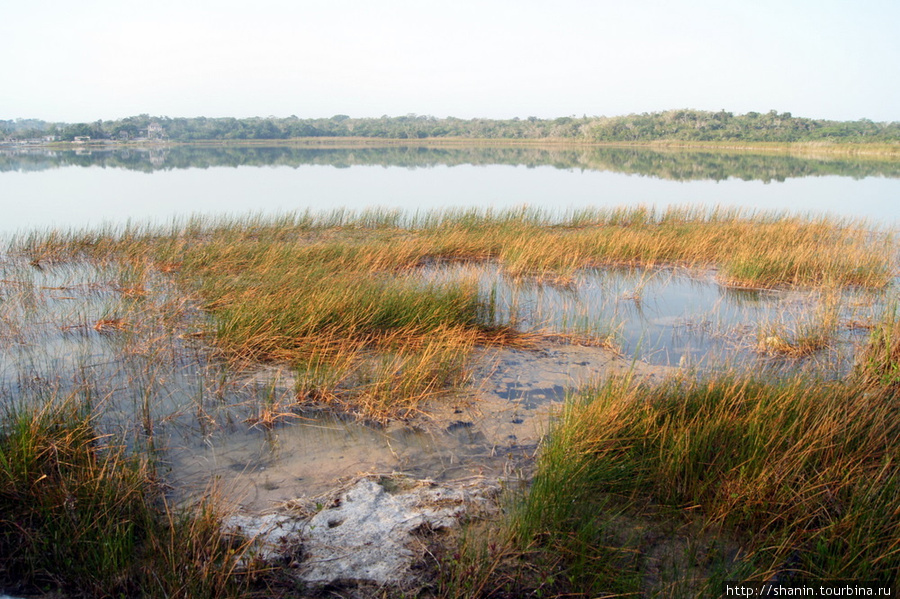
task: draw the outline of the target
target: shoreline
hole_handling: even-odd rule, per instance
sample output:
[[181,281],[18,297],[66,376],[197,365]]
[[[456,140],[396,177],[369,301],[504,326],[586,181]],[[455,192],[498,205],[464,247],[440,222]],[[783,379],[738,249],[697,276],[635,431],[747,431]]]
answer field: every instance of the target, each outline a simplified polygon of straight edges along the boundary
[[0,148],[43,148],[64,150],[115,147],[170,147],[179,146],[254,147],[281,146],[315,148],[337,148],[394,147],[401,146],[424,147],[533,147],[646,149],[660,151],[705,150],[753,154],[758,153],[792,155],[810,157],[852,156],[857,157],[900,158],[900,145],[885,144],[814,142],[758,142],[661,140],[645,142],[602,142],[561,138],[520,139],[502,138],[434,138],[413,139],[357,137],[302,137],[287,139],[197,140],[181,141],[147,140],[126,141],[108,140],[85,142],[0,143]]

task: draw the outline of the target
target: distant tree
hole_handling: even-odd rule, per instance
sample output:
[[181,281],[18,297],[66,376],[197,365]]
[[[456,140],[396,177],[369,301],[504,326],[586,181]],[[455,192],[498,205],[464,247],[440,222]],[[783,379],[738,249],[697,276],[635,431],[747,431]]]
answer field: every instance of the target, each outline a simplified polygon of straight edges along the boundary
[[714,112],[685,109],[611,117],[566,116],[553,119],[541,119],[535,116],[505,120],[444,118],[412,113],[398,117],[354,118],[340,113],[329,118],[303,119],[296,117],[209,118],[205,117],[185,118],[154,117],[144,114],[114,121],[68,124],[19,119],[0,121],[0,134],[5,138],[19,139],[37,137],[51,130],[63,140],[71,140],[75,137],[130,139],[142,135],[151,123],[160,123],[171,141],[250,139],[282,139],[299,137],[350,136],[403,139],[437,137],[560,139],[620,142],[646,142],[658,140],[771,142],[829,140],[848,142],[900,143],[900,123],[875,123],[867,119],[851,122],[805,119],[772,110],[766,113],[750,112],[740,116],[724,110]]

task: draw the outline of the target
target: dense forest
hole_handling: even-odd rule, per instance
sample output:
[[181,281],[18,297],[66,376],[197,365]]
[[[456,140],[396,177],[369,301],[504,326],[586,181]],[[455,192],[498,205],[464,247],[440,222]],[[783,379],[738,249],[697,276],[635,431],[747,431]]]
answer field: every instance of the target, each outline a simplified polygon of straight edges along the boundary
[[670,110],[670,111],[613,117],[563,117],[554,119],[516,118],[507,120],[442,118],[412,114],[398,117],[360,118],[338,115],[329,118],[303,119],[296,117],[210,118],[202,117],[186,118],[152,117],[146,114],[117,120],[73,124],[48,122],[31,119],[0,120],[0,138],[10,141],[25,140],[71,141],[81,139],[123,141],[145,139],[185,142],[203,140],[278,140],[318,137],[342,137],[402,139],[455,138],[571,140],[585,142],[642,142],[665,141],[708,142],[790,142],[900,143],[900,122],[878,123],[865,119],[857,121],[836,121],[804,118],[774,111],[736,115],[726,111]]

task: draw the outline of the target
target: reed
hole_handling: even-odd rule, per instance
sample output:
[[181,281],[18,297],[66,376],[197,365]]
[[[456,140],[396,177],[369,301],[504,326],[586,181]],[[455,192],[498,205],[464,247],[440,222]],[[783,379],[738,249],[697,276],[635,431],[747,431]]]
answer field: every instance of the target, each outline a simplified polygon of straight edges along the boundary
[[197,509],[175,508],[168,504],[150,461],[140,454],[131,454],[107,436],[97,434],[88,405],[74,397],[50,398],[40,409],[8,408],[0,425],[0,582],[27,591],[54,589],[97,596],[197,597],[239,597],[248,587],[251,572],[241,560],[247,545],[221,531],[221,514],[206,501]]
[[786,322],[787,317],[783,315],[782,320],[764,323],[758,333],[758,352],[770,355],[797,359],[812,355],[834,344],[840,325],[840,298],[838,294],[829,291],[818,301],[815,308],[799,315],[794,315],[790,324]]
[[[351,394],[388,415],[393,413],[377,388],[396,383],[397,367],[372,368],[371,352],[384,352],[384,363],[402,363],[402,379],[421,383],[400,386],[396,408],[404,413],[418,409],[410,397],[432,397],[431,360],[415,358],[397,342],[402,337],[409,340],[408,347],[440,347],[451,359],[436,362],[465,368],[460,348],[514,340],[518,315],[511,310],[499,319],[495,296],[480,292],[477,280],[426,281],[421,274],[431,266],[449,261],[492,261],[508,276],[560,282],[572,281],[579,270],[613,265],[718,267],[723,285],[761,287],[800,285],[885,287],[897,271],[897,248],[892,235],[856,221],[720,208],[650,208],[586,209],[563,214],[523,207],[509,210],[454,210],[411,213],[376,209],[358,212],[339,209],[326,213],[299,212],[267,217],[260,215],[213,219],[196,217],[161,228],[130,226],[118,231],[55,231],[15,238],[9,247],[40,266],[74,258],[121,264],[119,292],[137,300],[144,296],[151,272],[176,281],[182,295],[194,299],[211,316],[214,344],[231,360],[287,360],[307,374],[334,358],[330,373],[342,384],[303,392],[349,403],[348,383],[353,379],[371,391]],[[783,343],[788,353],[807,353],[820,347],[798,332],[796,341]],[[440,375],[447,383],[460,377]],[[782,345],[764,348],[779,353]]]
[[[243,360],[281,360],[293,363],[303,379],[300,394],[355,408],[367,416],[383,417],[417,410],[416,406],[462,375],[467,356],[476,343],[493,343],[513,334],[509,327],[495,321],[491,301],[480,297],[476,281],[423,282],[416,268],[425,255],[418,243],[403,238],[396,232],[386,238],[370,230],[362,236],[341,217],[341,232],[321,232],[323,239],[272,241],[235,239],[231,229],[224,238],[189,244],[178,238],[162,251],[159,260],[169,264],[178,259],[176,275],[182,287],[195,292],[214,319],[215,343],[227,356]],[[324,384],[315,390],[308,386],[315,380]]]
[[214,219],[195,218],[175,223],[168,229],[132,226],[120,231],[51,231],[20,236],[12,241],[11,250],[23,252],[38,263],[75,255],[96,257],[146,257],[150,248],[157,263],[181,263],[181,249],[195,249],[194,266],[217,259],[233,260],[233,268],[264,257],[303,258],[336,266],[368,264],[370,270],[408,268],[431,259],[498,259],[512,272],[554,271],[615,264],[649,265],[676,264],[720,267],[724,284],[739,286],[813,285],[883,287],[897,271],[897,246],[891,231],[874,230],[870,224],[859,220],[724,208],[674,207],[660,210],[645,206],[636,208],[586,209],[560,214],[523,207],[515,210],[449,210],[407,214],[381,210],[357,212],[342,210],[318,214],[303,212],[267,217],[259,215]]
[[[857,221],[722,209],[640,209],[584,210],[561,216],[525,208],[506,211],[450,211],[409,214],[392,211],[310,213],[183,221],[166,228],[131,226],[120,230],[51,232],[18,237],[9,246],[33,277],[9,270],[17,301],[1,305],[4,335],[27,342],[35,334],[19,324],[51,311],[44,276],[87,261],[97,269],[97,294],[114,298],[100,315],[77,314],[77,334],[100,335],[122,355],[147,354],[142,371],[123,374],[134,388],[139,454],[98,431],[89,402],[35,402],[35,408],[11,410],[0,423],[0,577],[101,595],[230,596],[246,591],[253,574],[240,559],[246,544],[221,533],[216,499],[182,510],[168,504],[153,471],[153,439],[163,411],[164,356],[185,350],[173,341],[189,322],[229,361],[285,361],[297,373],[296,402],[316,402],[371,418],[407,417],[468,380],[468,356],[480,345],[522,343],[514,308],[497,307],[496,294],[482,290],[476,277],[429,281],[426,272],[446,262],[488,262],[503,275],[564,285],[581,269],[622,265],[715,267],[725,286],[885,287],[897,272],[897,247],[892,235]],[[651,593],[680,587],[687,596],[709,590],[722,578],[833,578],[894,581],[900,567],[897,456],[898,328],[896,310],[875,328],[855,380],[838,382],[802,379],[766,383],[733,375],[709,379],[680,378],[652,388],[627,379],[608,382],[570,401],[542,451],[532,488],[506,532],[467,544],[445,569],[447,595]],[[778,337],[791,355],[802,355],[832,342],[838,313],[827,310],[794,327],[765,331],[761,338]],[[297,404],[273,396],[261,400],[247,422],[265,427],[291,417]],[[670,546],[685,555],[666,575],[654,573],[652,539],[687,535],[689,542]],[[726,549],[730,537],[739,539],[739,553]],[[209,407],[200,392],[198,420]],[[643,279],[631,298],[638,304]]]
[[[534,485],[518,517],[517,527],[523,543],[538,543],[559,555],[569,551],[586,558],[610,551],[610,546],[633,559],[617,558],[618,569],[632,567],[646,583],[645,558],[650,550],[641,534],[611,544],[609,540],[618,523],[610,515],[610,505],[628,517],[646,520],[647,511],[667,510],[669,520],[698,523],[700,531],[719,530],[721,538],[738,537],[741,550],[720,558],[712,575],[695,566],[680,576],[705,576],[703,594],[715,594],[723,577],[760,580],[825,579],[879,580],[897,585],[900,568],[900,518],[896,511],[896,497],[900,487],[900,471],[896,466],[900,451],[900,429],[895,396],[871,393],[856,385],[801,378],[772,383],[744,377],[720,376],[707,379],[679,378],[657,386],[644,386],[626,378],[606,383],[570,401],[540,458]],[[613,580],[571,567],[579,592],[610,591]]]
[[881,320],[871,332],[869,342],[857,365],[857,373],[868,386],[895,394],[900,393],[900,311],[896,307],[886,311]]

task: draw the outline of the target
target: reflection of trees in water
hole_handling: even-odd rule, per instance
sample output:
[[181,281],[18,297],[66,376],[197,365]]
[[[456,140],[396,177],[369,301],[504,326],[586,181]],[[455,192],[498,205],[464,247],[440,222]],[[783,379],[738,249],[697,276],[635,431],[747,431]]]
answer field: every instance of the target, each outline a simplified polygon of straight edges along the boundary
[[360,165],[411,168],[465,165],[511,165],[528,167],[549,166],[554,168],[619,172],[679,181],[700,180],[724,180],[732,177],[745,180],[782,181],[788,178],[831,175],[859,178],[874,176],[900,178],[900,162],[895,160],[857,159],[844,157],[824,158],[807,158],[794,156],[706,151],[657,150],[640,148],[544,147],[432,147],[395,145],[383,147],[355,147],[351,148],[279,146],[264,147],[256,146],[174,146],[162,148],[127,148],[93,149],[89,152],[29,150],[0,151],[0,171],[37,171],[68,166],[97,166],[148,172],[177,169],[249,166],[283,166],[295,168],[305,165],[330,166],[340,168]]

